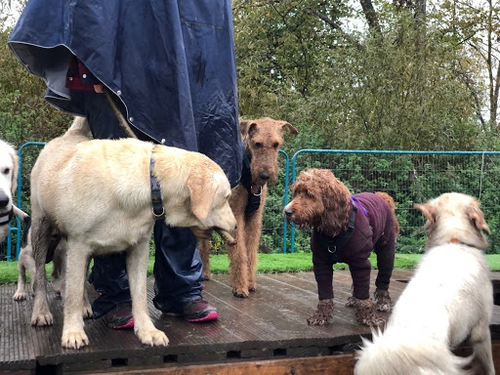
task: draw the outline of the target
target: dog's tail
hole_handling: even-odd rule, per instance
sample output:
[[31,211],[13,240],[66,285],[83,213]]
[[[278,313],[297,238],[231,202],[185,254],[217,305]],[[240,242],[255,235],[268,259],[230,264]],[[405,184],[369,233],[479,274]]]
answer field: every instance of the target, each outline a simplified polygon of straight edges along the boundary
[[65,135],[81,135],[87,137],[90,135],[90,127],[88,121],[86,117],[77,116],[76,115],[72,124],[68,130],[66,131]]
[[383,199],[384,199],[390,208],[393,213],[394,222],[396,233],[399,234],[400,227],[397,218],[395,211],[395,203],[393,198],[388,194],[384,192],[383,192],[378,191],[374,193]]

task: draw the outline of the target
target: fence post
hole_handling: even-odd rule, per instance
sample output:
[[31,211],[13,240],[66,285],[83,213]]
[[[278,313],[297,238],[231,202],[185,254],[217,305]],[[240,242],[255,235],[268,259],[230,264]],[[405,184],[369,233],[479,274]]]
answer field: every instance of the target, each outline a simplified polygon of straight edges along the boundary
[[[40,146],[44,146],[46,142],[26,142],[19,148],[18,153],[19,164],[18,166],[17,196],[17,207],[22,210],[22,198],[21,194],[22,178],[22,152],[26,146],[35,145]],[[16,215],[16,227],[10,230],[16,231],[16,260],[18,259],[20,251],[22,233],[21,232],[21,223],[20,219]],[[7,261],[10,261],[11,257],[11,240],[9,235],[7,247]]]

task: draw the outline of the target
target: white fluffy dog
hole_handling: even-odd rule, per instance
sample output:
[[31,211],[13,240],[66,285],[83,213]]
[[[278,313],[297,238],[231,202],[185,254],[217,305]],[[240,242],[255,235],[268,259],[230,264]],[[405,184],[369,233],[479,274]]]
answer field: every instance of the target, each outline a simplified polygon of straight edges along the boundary
[[0,242],[4,241],[8,235],[10,218],[12,218],[14,206],[12,197],[17,187],[18,157],[14,147],[10,144],[4,141],[0,140]]
[[[490,232],[476,199],[467,195],[456,193],[446,193],[424,204],[414,204],[426,216],[427,251],[411,280],[397,302],[384,332],[373,333],[373,343],[365,339],[354,371],[355,375],[439,375],[469,374],[464,368],[474,359],[478,374],[489,375],[495,374],[492,356],[489,324],[493,307],[493,294],[489,268],[482,251],[489,245],[482,231]],[[473,347],[473,356],[469,358],[458,357],[451,351],[467,339]]]

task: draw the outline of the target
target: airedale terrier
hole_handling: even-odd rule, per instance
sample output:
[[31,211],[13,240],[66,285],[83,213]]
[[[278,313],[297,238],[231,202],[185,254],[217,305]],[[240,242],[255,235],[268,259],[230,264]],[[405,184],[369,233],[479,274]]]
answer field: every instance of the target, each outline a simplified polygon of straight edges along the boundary
[[[271,118],[260,118],[262,119],[240,121],[241,135],[245,145],[245,151],[241,182],[231,191],[230,204],[237,221],[237,228],[232,234],[236,240],[236,244],[227,246],[230,263],[230,276],[233,295],[237,297],[245,298],[256,289],[257,256],[262,226],[262,216],[267,194],[268,186],[276,181],[278,174],[278,154],[280,147],[284,141],[283,137],[286,129],[295,135],[299,132],[288,122],[275,120]],[[210,266],[209,262],[210,244],[209,240],[199,240],[199,248],[203,263],[204,277],[207,281],[210,276]]]
[[[310,169],[301,172],[293,186],[293,199],[284,209],[287,220],[294,223],[298,229],[313,228],[311,239],[311,247],[313,259],[313,268],[318,287],[319,301],[316,312],[308,318],[308,323],[314,325],[328,324],[333,316],[333,264],[340,262],[348,264],[353,281],[353,295],[348,299],[347,306],[356,307],[356,317],[359,323],[374,326],[382,325],[385,321],[375,311],[390,311],[392,307],[388,290],[394,262],[396,238],[399,232],[399,224],[395,214],[394,200],[386,193],[379,192],[351,195],[347,187],[333,175],[331,171],[324,169]],[[369,298],[369,289],[371,265],[368,259],[373,249],[377,256],[378,275],[376,280],[375,303]]]

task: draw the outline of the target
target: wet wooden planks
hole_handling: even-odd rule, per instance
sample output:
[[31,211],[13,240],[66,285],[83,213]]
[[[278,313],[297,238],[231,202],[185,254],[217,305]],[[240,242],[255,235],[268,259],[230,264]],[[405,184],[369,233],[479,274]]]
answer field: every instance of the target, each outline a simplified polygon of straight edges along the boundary
[[[29,323],[32,307],[32,298],[22,302],[12,301],[15,285],[0,286],[0,371],[23,371],[27,373],[45,373],[115,371],[125,371],[137,368],[174,368],[205,363],[214,365],[268,360],[283,361],[289,358],[308,358],[351,352],[357,347],[361,335],[370,335],[370,328],[356,324],[353,310],[344,306],[351,291],[351,280],[347,271],[334,271],[335,300],[335,316],[333,324],[328,326],[314,327],[306,325],[306,319],[314,310],[317,304],[316,285],[313,273],[258,274],[258,290],[246,299],[232,297],[228,275],[217,275],[204,284],[204,296],[217,307],[220,317],[218,322],[199,324],[189,323],[180,318],[165,317],[150,304],[150,313],[157,327],[165,331],[170,340],[169,347],[151,348],[142,346],[132,331],[117,331],[106,328],[102,320],[87,320],[85,328],[91,344],[80,350],[62,349],[60,345],[62,326],[62,302],[54,293],[50,293],[50,304],[55,320],[54,327],[32,328]],[[411,277],[412,271],[398,270],[394,272],[390,290],[395,301],[406,285],[406,281]],[[492,328],[493,337],[500,340],[500,307],[496,307]],[[153,281],[149,279],[148,286],[149,302],[153,296]],[[500,275],[492,273],[492,280],[500,280]],[[372,274],[372,292],[376,274],[375,270]]]

